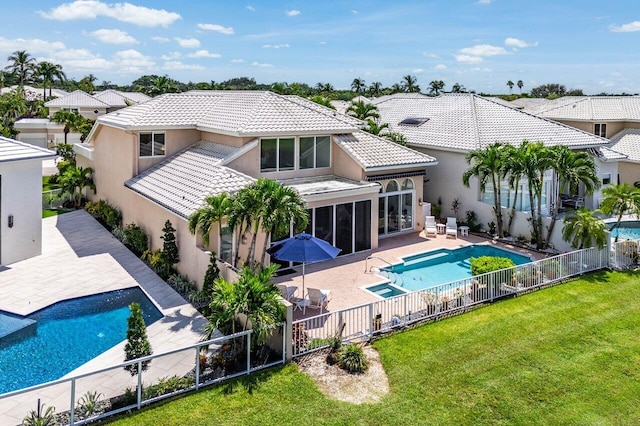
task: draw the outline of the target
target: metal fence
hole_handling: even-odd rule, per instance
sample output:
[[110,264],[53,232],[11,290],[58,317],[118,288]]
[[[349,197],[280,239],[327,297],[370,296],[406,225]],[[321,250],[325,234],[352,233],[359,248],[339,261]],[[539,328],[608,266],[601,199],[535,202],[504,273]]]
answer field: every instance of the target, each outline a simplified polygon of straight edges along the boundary
[[[282,337],[282,350],[269,350],[264,346],[258,351],[252,351],[251,329],[243,332],[217,338],[189,346],[123,363],[83,374],[78,374],[40,385],[0,395],[0,424],[10,424],[14,418],[18,424],[28,412],[15,412],[16,401],[20,401],[19,407],[22,411],[27,401],[34,410],[41,400],[48,407],[55,407],[59,424],[82,425],[112,415],[134,409],[139,409],[146,405],[172,396],[280,364],[285,362],[285,341]],[[283,325],[275,329],[274,335],[283,336]]]
[[640,255],[639,249],[640,247],[640,240],[622,240],[624,241],[612,242],[611,245],[610,268],[621,270],[626,269],[639,263]]
[[609,261],[609,253],[604,249],[590,248],[560,255],[518,266],[468,278],[342,310],[327,313],[293,322],[292,326],[293,356],[299,356],[326,346],[328,338],[338,336],[344,341],[369,340],[376,334],[424,320],[431,319],[479,304],[493,301],[503,297],[519,294],[535,288],[588,272],[606,268]]
[[53,189],[55,190],[42,191],[42,209],[53,209],[62,208],[64,203],[71,199],[69,194],[63,193],[61,189]]

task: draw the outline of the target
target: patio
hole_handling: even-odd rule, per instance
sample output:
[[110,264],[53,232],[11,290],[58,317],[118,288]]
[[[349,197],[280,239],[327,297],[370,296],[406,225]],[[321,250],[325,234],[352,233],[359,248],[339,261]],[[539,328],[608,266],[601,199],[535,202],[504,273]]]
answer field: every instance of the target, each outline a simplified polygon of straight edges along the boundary
[[[474,244],[490,244],[513,251],[538,259],[546,258],[546,255],[505,244],[496,242],[491,239],[470,235],[462,237],[459,233],[457,238],[448,238],[444,234],[428,237],[422,232],[408,233],[389,238],[381,239],[377,249],[340,257],[329,261],[306,265],[305,273],[305,288],[319,288],[331,291],[331,299],[328,305],[328,311],[335,311],[372,302],[381,298],[365,290],[364,287],[388,281],[382,277],[371,271],[371,267],[383,267],[391,263],[400,262],[402,257],[440,248],[446,248],[453,249]],[[297,287],[296,297],[302,297],[301,290],[302,285],[301,266],[297,266],[294,273],[278,277],[275,281],[280,284]],[[320,309],[306,308],[304,315],[301,309],[294,309],[294,320],[311,317],[320,314]]]

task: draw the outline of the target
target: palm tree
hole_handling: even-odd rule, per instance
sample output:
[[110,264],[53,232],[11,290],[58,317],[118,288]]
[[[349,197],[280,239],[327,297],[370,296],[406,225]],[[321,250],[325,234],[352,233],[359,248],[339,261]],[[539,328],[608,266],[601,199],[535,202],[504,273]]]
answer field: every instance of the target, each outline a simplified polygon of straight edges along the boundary
[[369,87],[369,92],[371,96],[376,97],[380,96],[382,93],[382,83],[380,82],[373,82]]
[[243,188],[231,197],[231,203],[227,223],[230,229],[236,233],[236,242],[232,256],[232,263],[234,267],[238,267],[239,257],[239,250],[243,235],[251,229],[255,215],[253,211],[254,207],[254,199],[246,188]]
[[507,83],[508,88],[509,87],[510,93],[511,95],[512,89],[514,85],[513,81],[509,80]]
[[58,182],[62,193],[68,193],[71,197],[74,207],[78,209],[81,205],[82,197],[82,191],[86,186],[96,192],[96,187],[92,178],[93,169],[90,167],[85,168],[72,166],[66,168],[64,173],[59,178]]
[[574,151],[562,145],[557,145],[549,149],[551,156],[552,167],[555,172],[554,175],[556,183],[557,193],[556,198],[551,213],[551,221],[548,228],[545,246],[548,246],[555,224],[557,220],[561,203],[561,194],[566,190],[571,193],[575,192],[580,184],[584,185],[585,194],[592,194],[599,184],[595,163],[590,155],[583,151]]
[[524,174],[526,159],[524,151],[512,145],[507,145],[503,154],[507,160],[503,163],[502,176],[504,178],[508,178],[509,188],[514,191],[513,199],[509,213],[509,220],[506,229],[506,233],[510,236],[513,223],[516,213],[517,205],[519,197],[518,196],[520,188],[520,182]]
[[78,87],[82,90],[92,95],[95,91],[95,86],[94,84],[97,79],[91,72],[90,74],[81,79],[79,83],[78,82]]
[[466,88],[458,83],[456,81],[452,87],[452,93],[466,93]]
[[67,144],[67,137],[69,132],[77,130],[78,128],[82,126],[82,122],[86,120],[82,117],[79,113],[71,111],[60,110],[55,112],[51,118],[55,122],[64,125],[64,143]]
[[430,82],[430,87],[429,92],[434,95],[437,96],[441,93],[439,92],[444,89],[445,85],[445,83],[441,80],[434,80]]
[[366,84],[364,79],[359,78],[355,78],[351,84],[351,89],[359,95],[361,95],[366,87]]
[[222,220],[229,214],[231,206],[231,200],[227,193],[222,193],[218,195],[205,197],[204,206],[195,211],[188,219],[188,227],[191,234],[200,233],[202,237],[203,244],[208,247],[210,240],[210,235],[216,223],[218,224],[218,237],[222,236]]
[[479,181],[481,191],[484,192],[488,183],[492,184],[494,200],[494,212],[496,219],[496,227],[498,231],[499,237],[503,237],[503,220],[501,202],[501,178],[503,174],[503,165],[505,161],[505,144],[500,142],[496,142],[481,150],[473,150],[467,153],[465,157],[468,164],[473,163],[472,167],[463,173],[462,181],[465,186],[470,187],[470,177],[477,177]]
[[383,130],[389,128],[389,124],[388,123],[384,123],[380,124],[378,122],[371,119],[367,119],[367,125],[363,130],[367,132],[377,136],[380,135]]
[[264,265],[266,257],[268,245],[275,235],[288,235],[292,224],[295,224],[294,232],[296,233],[306,229],[308,222],[308,214],[303,200],[300,196],[294,189],[285,186],[275,181],[270,181],[269,185],[264,187],[266,193],[262,203],[262,228],[267,233],[264,243],[261,259],[261,264]]
[[544,176],[546,171],[552,168],[553,163],[551,154],[548,148],[541,142],[534,142],[524,141],[520,148],[523,152],[525,160],[523,175],[527,180],[529,195],[530,208],[532,232],[532,236],[535,240],[537,249],[543,249],[542,230],[542,193],[544,186]]
[[20,87],[23,88],[26,81],[28,81],[33,71],[36,61],[37,60],[24,50],[13,52],[7,59],[10,63],[5,69],[17,75]]
[[272,84],[270,90],[273,92],[282,95],[288,94],[289,86],[286,82],[277,82]]
[[391,88],[391,92],[394,93],[399,93],[404,91],[402,87],[399,83],[394,83]]
[[377,107],[371,104],[365,103],[363,100],[354,102],[347,108],[346,113],[351,116],[363,121],[367,121],[369,119],[377,119],[380,117],[377,111],[378,111]]
[[520,91],[520,93],[522,93],[522,89],[524,85],[523,81],[522,80],[518,80],[516,84],[518,87]]
[[166,76],[159,76],[154,79],[151,83],[151,87],[148,88],[148,94],[151,96],[155,96],[167,93],[175,92],[176,88],[172,80]]
[[415,92],[419,92],[420,90],[419,86],[417,84],[417,79],[415,76],[407,75],[403,77],[402,86],[403,86],[405,91],[410,93]]
[[[625,182],[621,184],[616,184],[605,187],[602,191],[603,199],[600,206],[600,210],[606,215],[616,215],[616,224],[610,229],[613,230],[619,227],[623,215],[630,213],[640,217],[640,189],[633,187]],[[616,236],[615,241],[618,242],[618,236]]]
[[52,95],[52,84],[55,78],[62,82],[66,79],[66,76],[62,70],[62,66],[58,64],[54,64],[46,61],[44,61],[37,64],[35,68],[34,76],[42,78],[43,84],[43,99],[47,99],[46,93],[47,83],[49,84],[49,97],[53,96]]
[[320,95],[315,95],[310,98],[311,101],[318,104],[334,110],[336,109],[335,106],[331,104],[331,100],[330,99]]
[[591,247],[595,244],[600,249],[604,247],[607,239],[605,230],[606,226],[603,220],[594,215],[595,212],[582,207],[563,219],[564,225],[562,232],[563,240],[570,243],[573,248],[580,249],[587,247]]
[[396,132],[388,132],[383,135],[385,138],[393,142],[403,146],[407,146],[407,140],[404,134]]

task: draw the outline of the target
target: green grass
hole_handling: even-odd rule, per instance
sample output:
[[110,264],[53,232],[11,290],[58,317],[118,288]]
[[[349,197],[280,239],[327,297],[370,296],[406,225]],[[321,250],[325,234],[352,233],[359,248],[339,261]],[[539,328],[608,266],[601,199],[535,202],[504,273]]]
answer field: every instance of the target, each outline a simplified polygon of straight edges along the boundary
[[42,179],[43,192],[52,190],[60,188],[58,184],[56,184],[50,183],[50,180],[51,176],[43,176]]
[[379,352],[390,382],[391,392],[380,403],[357,405],[330,400],[319,392],[310,378],[290,365],[235,381],[230,385],[208,388],[179,399],[159,404],[114,421],[118,425],[233,425],[307,424],[322,425],[477,424],[581,424],[640,424],[640,274],[601,272],[564,284],[498,303],[461,315],[378,340],[373,345]]

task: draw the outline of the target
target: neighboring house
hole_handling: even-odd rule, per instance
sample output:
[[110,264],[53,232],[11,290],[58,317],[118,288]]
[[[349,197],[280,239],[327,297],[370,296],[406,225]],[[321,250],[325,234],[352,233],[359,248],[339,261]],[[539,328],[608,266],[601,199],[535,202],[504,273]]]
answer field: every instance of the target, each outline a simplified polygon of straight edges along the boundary
[[[26,95],[26,99],[29,101],[41,100],[45,98],[43,96],[45,88],[38,88],[28,85],[23,86]],[[69,93],[61,89],[52,88],[46,87],[46,98],[49,98],[49,94],[51,91],[51,97],[58,98],[64,96]],[[9,93],[16,90],[19,86],[14,84],[13,86],[1,88],[0,90],[0,94],[4,94]]]
[[526,98],[522,97],[524,98],[519,98],[509,102],[511,107],[518,109],[526,109],[539,106],[551,101],[545,98]]
[[[589,150],[593,155],[600,175],[606,185],[608,177],[617,174],[617,160],[626,157],[605,147],[610,142],[601,137],[549,120],[538,117],[473,94],[447,94],[436,97],[420,97],[398,94],[392,96],[371,100],[377,106],[381,122],[389,124],[390,131],[404,134],[410,147],[437,158],[440,166],[429,170],[423,199],[441,205],[443,216],[453,216],[452,201],[457,200],[462,203],[459,218],[468,210],[475,211],[481,224],[486,228],[486,224],[493,220],[491,187],[483,194],[475,178],[472,183],[468,189],[462,183],[462,175],[470,166],[464,158],[469,151],[483,148],[497,141],[518,145],[524,140],[540,141],[549,146],[564,145],[577,150]],[[521,183],[517,208],[521,211],[517,214],[513,234],[529,237],[529,205],[526,181]],[[543,211],[548,213],[558,189],[552,187],[553,177],[550,172],[545,179],[545,188],[543,196]],[[590,196],[585,196],[585,206],[597,207],[601,196],[599,191]],[[556,247],[563,246],[558,230],[552,239]],[[506,190],[505,198],[513,197]],[[513,200],[505,200],[505,205]]]
[[[100,116],[116,110],[147,101],[150,97],[142,93],[123,92],[110,89],[91,95],[81,90],[77,90],[46,102],[45,106],[49,108],[49,117],[53,116],[57,111],[64,110],[77,112],[85,118],[94,120]],[[15,123],[15,128],[20,131],[17,139],[37,146],[44,147],[64,142],[64,126],[46,119],[21,119]],[[67,143],[80,143],[80,134],[72,132],[67,135]]]
[[640,168],[637,144],[640,131],[640,96],[566,96],[526,109],[527,112],[559,122],[612,140],[609,148],[629,157],[620,159],[617,175],[613,175],[609,178],[615,183],[632,183],[640,181]]
[[6,265],[42,254],[42,160],[55,157],[55,153],[51,151],[0,136],[0,265]]
[[[241,240],[240,254],[246,256],[248,245],[245,238],[232,235],[225,222],[221,236],[214,229],[208,247],[204,247],[201,236],[192,236],[188,230],[187,218],[203,205],[205,197],[225,192],[233,193],[262,177],[277,180],[297,190],[306,203],[310,214],[308,232],[342,249],[341,255],[377,248],[379,237],[421,230],[423,225],[422,195],[425,167],[437,164],[433,157],[359,131],[362,122],[296,96],[284,96],[269,92],[243,91],[192,91],[187,93],[162,95],[147,102],[99,117],[85,144],[75,144],[78,165],[93,167],[97,194],[91,198],[106,200],[122,211],[124,223],[137,223],[150,235],[152,248],[161,247],[161,229],[168,218],[176,229],[181,261],[178,266],[180,271],[201,283],[208,261],[207,249],[215,251],[222,260],[229,261],[235,244]],[[265,237],[261,234],[258,243],[260,248]]]

